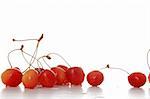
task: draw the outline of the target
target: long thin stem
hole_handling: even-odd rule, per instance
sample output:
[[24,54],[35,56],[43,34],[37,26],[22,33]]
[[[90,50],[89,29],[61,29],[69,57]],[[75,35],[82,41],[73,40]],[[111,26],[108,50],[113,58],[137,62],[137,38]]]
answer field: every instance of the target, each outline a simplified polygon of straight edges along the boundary
[[110,67],[109,64],[105,67],[111,69],[113,69],[120,70],[128,74],[131,74],[125,70],[120,68]]
[[[22,56],[26,62],[27,63],[33,67],[34,68],[35,68],[32,64],[31,65],[25,57],[23,52],[21,51]],[[30,68],[30,67],[29,66],[29,68]]]
[[39,63],[40,63],[41,67],[42,66],[41,62],[36,59],[36,58],[24,51],[23,50],[23,46],[24,48],[23,44],[20,49],[15,49],[9,52],[7,58],[8,58],[8,62],[10,65],[12,69],[13,67],[10,60],[10,54],[11,54],[16,51],[20,51],[23,57],[27,64],[28,63],[30,66],[24,71],[23,72],[23,73],[30,68],[31,65],[34,69],[35,67],[32,66],[32,64],[30,64],[27,60],[24,55],[25,54],[33,58]]
[[[39,43],[42,39],[43,37],[43,33],[40,38],[36,40],[38,41],[36,47],[36,48],[32,56],[36,58],[37,56],[38,51]],[[30,64],[33,64],[35,60],[36,59],[32,58],[31,57]]]
[[[35,57],[37,56],[38,48],[37,46],[32,56]],[[34,63],[35,59],[33,58],[32,57],[29,63],[32,64]]]
[[[23,53],[33,58],[37,61],[37,64],[39,64],[42,66],[43,66],[41,62],[37,59],[28,53],[22,50],[21,49],[22,53]],[[38,65],[39,69],[41,67]],[[28,61],[25,62],[30,63]]]
[[147,64],[150,71],[150,69],[149,58],[150,48],[147,53]]
[[106,68],[108,67],[104,67],[100,68],[100,70],[108,69]]
[[[31,65],[32,67],[32,63],[33,64],[35,60],[37,56],[39,44],[40,42],[43,38],[43,34],[42,34],[39,39],[29,39],[19,40],[13,39],[13,41],[20,41],[18,42],[23,41],[30,41],[34,40],[37,41],[36,49],[35,50],[33,54],[29,63],[29,69]],[[34,58],[32,57],[35,57],[35,58]]]
[[37,41],[39,39],[28,39],[20,40],[12,39],[14,41],[18,41],[20,42],[24,41],[22,42],[27,41],[33,41],[33,40]]
[[[21,50],[22,55],[24,59],[30,65],[29,66],[26,70],[23,71],[23,73],[26,72],[28,69],[30,69],[31,66],[35,69],[35,67],[32,66],[32,64],[29,63],[25,57],[24,54],[28,55],[29,56],[33,58],[37,61],[37,63],[40,63],[41,66],[42,66],[41,62],[37,60],[36,58],[28,53],[27,52],[23,51],[23,48],[19,50]],[[39,68],[41,68],[39,67]],[[39,66],[39,65],[38,65]]]
[[60,54],[56,53],[50,53],[46,56],[48,57],[49,56],[50,58],[50,55],[54,55],[59,56],[70,68],[71,66],[64,57],[63,58]]
[[[40,61],[39,58],[37,60],[38,60],[37,62],[38,67],[40,67],[40,64],[39,63]],[[41,64],[42,68],[44,67]],[[38,62],[39,61],[39,62]]]
[[52,67],[46,62],[47,61],[43,58],[45,57],[42,58],[45,64],[50,68]]
[[[41,58],[45,64],[50,68],[52,67],[45,61],[47,60],[43,59],[48,56],[42,56],[37,59],[39,62]],[[37,64],[38,64],[38,63],[37,62]]]
[[19,51],[21,49],[15,49],[9,52],[7,57],[9,65],[11,66],[11,69],[13,67],[10,60],[10,54],[16,51]]

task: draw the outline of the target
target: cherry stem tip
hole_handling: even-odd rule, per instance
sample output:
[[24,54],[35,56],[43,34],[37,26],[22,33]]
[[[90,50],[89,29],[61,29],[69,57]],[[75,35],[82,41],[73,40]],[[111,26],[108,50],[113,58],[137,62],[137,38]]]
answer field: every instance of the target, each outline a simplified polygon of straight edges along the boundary
[[23,50],[24,46],[25,45],[21,45],[20,51],[21,50]]
[[106,68],[110,68],[109,63],[108,65],[107,63]]
[[12,40],[13,42],[16,41],[14,38]]
[[51,58],[51,57],[47,55],[46,58],[50,60]]
[[38,42],[39,42],[43,39],[43,35],[44,35],[43,33],[40,38],[39,37]]

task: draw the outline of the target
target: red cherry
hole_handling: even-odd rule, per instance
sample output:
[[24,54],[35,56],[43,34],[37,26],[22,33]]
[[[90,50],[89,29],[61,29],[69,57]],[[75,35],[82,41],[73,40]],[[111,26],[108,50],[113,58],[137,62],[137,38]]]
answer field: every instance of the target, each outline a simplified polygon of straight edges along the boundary
[[85,75],[82,69],[83,68],[77,67],[72,67],[68,69],[66,73],[67,78],[70,83],[74,85],[81,85],[84,80]]
[[131,86],[139,88],[140,87],[144,85],[146,81],[146,77],[143,73],[137,72],[135,72],[133,73],[128,76],[128,80]]
[[[38,78],[39,78],[42,72],[45,70],[43,68],[35,68],[35,69],[38,72]],[[38,81],[38,85],[41,85],[40,82]],[[39,80],[39,79],[38,79]]]
[[26,72],[24,74],[22,78],[23,86],[24,84],[25,88],[27,88],[32,89],[36,87],[38,83],[38,72],[32,69],[31,69]]
[[[68,69],[68,67],[63,65],[59,65],[56,67],[59,67],[65,70],[65,73]],[[64,84],[66,85],[69,85],[69,82],[67,78]]]
[[65,70],[59,67],[54,67],[50,69],[56,74],[57,83],[58,85],[62,85],[66,83],[67,79]]
[[66,72],[68,69],[68,67],[63,65],[59,65],[56,67],[59,67],[65,70]]
[[51,70],[49,70],[45,69],[41,74],[39,78],[39,80],[40,84],[44,87],[53,87],[56,83],[56,77],[55,73]]
[[8,69],[3,72],[1,76],[2,81],[6,86],[15,87],[16,87],[21,83],[22,79],[22,73],[20,72],[21,71],[15,68],[10,68],[12,69]]
[[97,70],[95,70],[93,71],[89,73],[88,72],[87,79],[88,83],[93,86],[97,86],[101,84],[103,82],[104,78],[103,74],[99,71]]

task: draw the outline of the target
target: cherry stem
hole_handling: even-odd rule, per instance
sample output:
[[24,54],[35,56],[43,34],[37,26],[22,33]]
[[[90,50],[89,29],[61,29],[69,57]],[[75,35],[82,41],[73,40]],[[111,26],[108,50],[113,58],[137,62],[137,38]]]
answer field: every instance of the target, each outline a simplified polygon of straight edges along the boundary
[[[43,34],[39,37],[39,39],[24,39],[24,40],[16,40],[16,39],[13,39],[13,41],[30,41],[30,40],[33,41],[33,40],[37,41],[37,44],[34,52],[33,55],[32,55],[33,57],[32,56],[30,61],[29,64],[33,64],[36,59],[37,55],[39,44],[41,40],[43,39]],[[29,67],[30,68],[31,65]],[[33,58],[34,57],[34,58]]]
[[150,71],[150,69],[149,58],[150,48],[147,53],[147,65]]
[[[52,67],[46,62],[47,61],[43,58],[46,58],[50,60],[51,58],[46,56],[42,56],[37,59],[39,61],[41,58],[45,64],[50,68]],[[39,65],[38,61],[37,64]],[[43,68],[43,67],[42,66],[42,68]]]
[[21,49],[15,49],[9,52],[7,57],[9,65],[11,66],[12,69],[13,67],[10,60],[10,54],[16,51],[19,51]]
[[51,58],[50,55],[54,55],[59,56],[70,68],[71,66],[66,60],[66,59],[59,54],[57,53],[50,53],[47,55],[46,56],[47,59]]
[[20,41],[22,42],[23,41],[33,41],[33,40],[37,41],[39,39],[28,39],[20,40],[12,39],[12,41],[15,41],[13,42],[17,41],[21,42]]
[[36,58],[24,51],[23,50],[24,46],[22,45],[20,49],[15,49],[11,51],[8,53],[8,58],[7,56],[8,60],[9,63],[12,69],[13,67],[10,60],[10,54],[16,51],[21,51],[21,53],[23,57],[27,64],[28,63],[30,65],[23,73],[30,68],[31,65],[34,69],[35,67],[32,66],[32,64],[30,64],[27,60],[24,55],[25,54],[33,58],[42,65],[41,62],[36,59]]
[[[47,61],[43,58],[47,58],[49,60],[52,58],[49,56],[53,54],[58,56],[70,67],[72,66],[65,60],[66,59],[59,54],[57,53],[50,53],[47,55],[45,55],[38,58],[38,62],[41,58],[45,64],[50,68],[52,67],[46,62]],[[37,64],[38,64],[38,63],[37,62]]]
[[[22,50],[21,49],[22,55],[23,57],[27,64],[28,62],[29,65],[29,66],[25,71],[24,69],[23,73],[27,71],[29,68],[30,70],[31,65],[35,70],[35,66],[34,68],[31,63],[29,63],[25,57],[24,54],[25,54],[35,59],[37,62],[39,64],[42,66],[41,62],[39,61],[33,56],[26,52]],[[39,69],[40,67],[38,64]]]
[[[23,56],[26,62],[30,65],[31,65],[33,64],[30,64],[27,60],[24,55],[25,54],[35,59],[39,65],[40,64],[42,67],[42,63],[39,61],[33,56],[23,50],[21,50]],[[39,68],[41,67],[39,66],[38,64]],[[34,67],[34,68],[35,68],[36,67]],[[33,66],[32,66],[32,67],[33,67]]]
[[100,70],[103,70],[108,68],[106,67],[102,67],[104,68],[100,68]]
[[113,69],[120,70],[128,74],[131,74],[125,70],[120,68],[110,67],[108,63],[107,66],[104,68]]

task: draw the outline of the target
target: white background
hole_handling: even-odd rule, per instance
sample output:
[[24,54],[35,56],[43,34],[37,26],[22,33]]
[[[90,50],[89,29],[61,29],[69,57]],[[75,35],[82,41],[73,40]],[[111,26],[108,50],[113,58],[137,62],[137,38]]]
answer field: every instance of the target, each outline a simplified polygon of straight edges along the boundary
[[[38,38],[44,32],[44,38],[41,43],[38,56],[45,54],[49,52],[55,52],[59,53],[66,58],[72,66],[81,66],[84,70],[86,74],[92,70],[99,69],[109,64],[113,67],[119,67],[125,69],[131,73],[136,71],[140,71],[148,75],[149,73],[146,62],[146,54],[150,46],[150,0],[0,0],[0,70],[0,74],[6,69],[10,67],[7,61],[7,53],[11,50],[15,48],[20,48],[21,43],[14,43],[10,40],[13,38],[23,39],[28,38]],[[150,99],[150,85],[147,80],[147,84],[140,89],[134,89],[128,84],[127,79],[128,75],[120,71],[114,70],[103,70],[102,72],[104,73],[105,79],[102,85],[97,88],[90,88],[86,81],[83,84],[82,88],[78,87],[69,88],[65,87],[57,87],[50,89],[45,89],[25,90],[21,84],[19,88],[10,89],[6,89],[4,85],[0,83],[0,93],[1,99],[8,99],[13,97],[21,99],[21,97],[24,99],[36,98],[40,99],[44,97],[48,99],[64,99],[68,98],[81,99],[99,99],[100,97],[106,99]],[[11,58],[13,66],[17,66],[23,70],[28,66],[23,60],[20,55],[21,54],[17,53],[12,54]],[[32,54],[35,47],[36,42],[31,42],[23,43],[27,52]],[[48,63],[52,66],[60,64],[66,64],[59,58],[54,56],[54,60]]]

